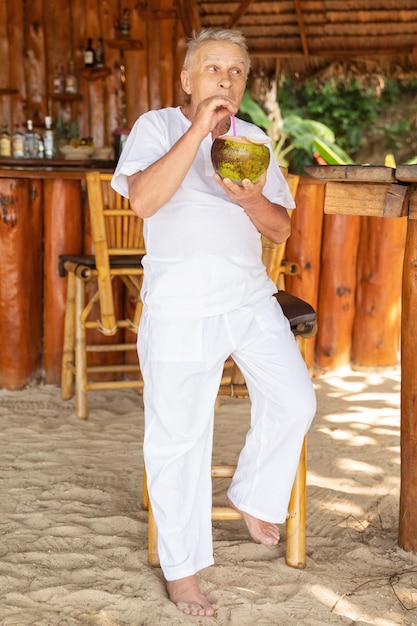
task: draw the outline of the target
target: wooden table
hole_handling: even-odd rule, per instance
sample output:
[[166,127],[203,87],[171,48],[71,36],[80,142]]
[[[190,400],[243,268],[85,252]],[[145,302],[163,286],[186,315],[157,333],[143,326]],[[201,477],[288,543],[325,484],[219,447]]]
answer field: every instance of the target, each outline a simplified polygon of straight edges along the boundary
[[396,169],[380,166],[341,165],[337,166],[308,166],[305,171],[312,176],[326,181],[325,204],[325,213],[391,217],[408,217],[402,281],[401,355],[401,480],[398,543],[402,549],[417,554],[417,332],[416,328],[417,318],[417,165],[400,165]]

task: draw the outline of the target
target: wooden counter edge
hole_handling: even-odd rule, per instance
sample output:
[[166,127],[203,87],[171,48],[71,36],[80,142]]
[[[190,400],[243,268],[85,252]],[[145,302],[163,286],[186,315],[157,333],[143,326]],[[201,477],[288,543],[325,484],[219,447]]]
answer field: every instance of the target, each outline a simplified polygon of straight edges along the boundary
[[349,182],[395,182],[396,178],[395,173],[395,169],[386,166],[342,165],[311,165],[304,168],[307,173],[314,178],[328,181]]
[[69,162],[66,164],[54,165],[52,161],[51,165],[46,161],[39,161],[39,164],[33,165],[22,163],[22,165],[8,165],[0,162],[0,178],[17,179],[27,178],[34,179],[53,179],[57,178],[64,179],[83,179],[87,171],[94,169],[109,172],[113,172],[115,168],[114,162],[103,161],[101,162],[97,161],[80,164],[76,164]]

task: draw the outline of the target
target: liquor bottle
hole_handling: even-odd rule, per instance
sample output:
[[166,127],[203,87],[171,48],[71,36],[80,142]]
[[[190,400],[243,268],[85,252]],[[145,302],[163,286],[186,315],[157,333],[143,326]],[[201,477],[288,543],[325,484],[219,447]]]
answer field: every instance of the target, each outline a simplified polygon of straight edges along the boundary
[[52,128],[52,118],[49,116],[45,116],[45,129],[43,137],[44,151],[44,155],[46,159],[53,159],[55,155],[55,139],[54,132]]
[[43,137],[38,133],[35,134],[36,150],[36,157],[40,159],[44,159],[45,157],[45,149]]
[[129,9],[125,8],[123,11],[123,14],[121,19],[119,23],[119,35],[121,39],[129,39],[130,33],[130,28]]
[[11,157],[12,153],[11,138],[8,129],[7,124],[2,124],[2,131],[0,137],[0,157]]
[[95,61],[95,52],[92,43],[92,38],[88,38],[87,45],[84,51],[84,62],[85,68],[90,68],[94,67]]
[[24,139],[24,154],[25,158],[37,158],[38,154],[37,149],[37,145],[35,133],[33,131],[33,124],[32,120],[27,120],[27,130]]
[[97,42],[97,46],[95,52],[95,66],[98,68],[103,68],[104,66],[104,53],[103,38],[99,38]]
[[62,65],[57,65],[55,69],[54,75],[53,78],[53,93],[57,94],[64,93],[65,89],[65,77]]
[[13,158],[24,158],[25,154],[25,138],[23,133],[21,132],[19,123],[15,125],[15,130],[12,137],[12,154]]
[[71,94],[76,94],[78,87],[78,81],[75,73],[75,69],[73,60],[70,60],[69,65],[68,73],[66,74],[65,85],[65,92]]

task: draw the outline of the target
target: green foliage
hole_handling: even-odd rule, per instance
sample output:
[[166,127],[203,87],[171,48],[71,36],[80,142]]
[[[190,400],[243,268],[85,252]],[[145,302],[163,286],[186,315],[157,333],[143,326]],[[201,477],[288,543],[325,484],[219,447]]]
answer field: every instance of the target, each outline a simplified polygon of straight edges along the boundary
[[[321,156],[330,164],[347,164],[353,162],[348,154],[339,146],[335,145],[335,135],[329,127],[318,121],[311,119],[304,119],[295,113],[291,113],[284,118],[279,140],[273,143],[273,149],[277,162],[281,165],[287,165],[292,173],[304,174],[304,165],[315,163],[313,154],[317,153]],[[239,116],[252,122],[268,131],[271,127],[272,123],[263,110],[251,97],[249,90],[246,90],[239,111]]]
[[279,92],[279,101],[283,117],[293,111],[302,116],[318,120],[330,127],[338,138],[339,145],[349,153],[354,154],[360,147],[364,130],[377,119],[377,111],[370,90],[361,90],[357,82],[353,80],[346,84],[342,81],[335,83],[329,80],[320,86],[309,82],[303,84],[291,83],[286,79]]
[[259,127],[267,130],[272,124],[268,117],[262,108],[257,102],[253,100],[248,89],[246,89],[242,99],[239,111],[239,117],[248,121],[250,121]]
[[[411,158],[415,153],[412,137],[415,132],[415,114],[417,110],[416,95],[417,81],[413,80],[406,83],[396,80],[380,78],[377,82],[374,77],[366,82],[363,78],[361,83],[354,78],[349,80],[337,79],[329,79],[321,83],[310,81],[300,83],[285,79],[280,87],[278,98],[283,117],[294,113],[300,116],[318,120],[332,129],[337,139],[337,144],[355,159],[366,146],[368,142],[377,140],[381,147],[381,158],[387,153],[393,153],[401,157],[406,154]],[[404,110],[404,102],[410,102],[408,118]]]
[[347,164],[352,162],[348,154],[335,144],[335,136],[332,130],[324,124],[311,119],[304,119],[299,116],[294,114],[290,114],[284,118],[281,138],[274,150],[278,162],[282,161],[283,157],[288,155],[288,160],[291,161],[291,157],[290,152],[294,150],[307,155],[309,163],[314,153],[317,153],[325,159],[328,164]]

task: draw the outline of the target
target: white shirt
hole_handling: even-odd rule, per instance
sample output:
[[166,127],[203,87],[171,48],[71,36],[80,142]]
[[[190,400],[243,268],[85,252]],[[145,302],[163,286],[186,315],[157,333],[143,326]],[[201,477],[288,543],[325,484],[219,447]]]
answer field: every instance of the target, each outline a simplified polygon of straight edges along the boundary
[[[260,234],[241,206],[233,202],[213,178],[214,172],[210,157],[212,140],[210,133],[202,142],[195,159],[177,192],[152,216],[144,219],[144,234],[147,253],[143,261],[145,278],[142,293],[142,299],[151,312],[163,316],[199,317],[224,313],[249,302],[255,302],[264,296],[274,294],[277,288],[268,277],[261,259],[262,248]],[[127,177],[145,168],[166,154],[191,125],[179,107],[147,112],[138,119],[129,135],[112,179],[112,187],[123,196],[128,197]],[[295,204],[285,180],[272,154],[263,193],[270,201],[291,209]],[[249,123],[236,118],[236,135],[259,134],[260,129]]]

